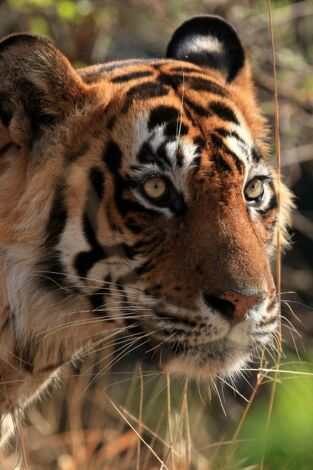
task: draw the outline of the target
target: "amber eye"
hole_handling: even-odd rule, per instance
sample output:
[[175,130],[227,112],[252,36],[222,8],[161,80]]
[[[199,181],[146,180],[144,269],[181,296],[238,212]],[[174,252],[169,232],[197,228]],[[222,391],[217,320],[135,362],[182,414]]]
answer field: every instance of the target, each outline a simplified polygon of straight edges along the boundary
[[167,189],[167,185],[165,181],[162,178],[158,177],[154,177],[145,181],[143,185],[143,190],[146,195],[151,199],[155,199],[156,200],[161,198],[166,195]]
[[261,198],[263,196],[264,190],[264,183],[261,179],[256,177],[251,180],[246,186],[244,193],[245,194],[245,198],[249,201],[254,201]]

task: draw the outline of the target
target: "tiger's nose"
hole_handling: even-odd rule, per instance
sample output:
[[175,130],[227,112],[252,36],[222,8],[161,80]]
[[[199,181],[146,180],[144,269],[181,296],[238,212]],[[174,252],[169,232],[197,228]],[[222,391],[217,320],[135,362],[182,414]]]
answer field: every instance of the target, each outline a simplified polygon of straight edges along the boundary
[[204,295],[205,304],[209,307],[219,311],[222,315],[228,319],[240,322],[247,319],[250,309],[254,307],[259,304],[265,299],[267,295],[265,291],[261,291],[254,295],[243,295],[237,292],[233,291],[226,291],[221,294],[217,295],[207,294]]

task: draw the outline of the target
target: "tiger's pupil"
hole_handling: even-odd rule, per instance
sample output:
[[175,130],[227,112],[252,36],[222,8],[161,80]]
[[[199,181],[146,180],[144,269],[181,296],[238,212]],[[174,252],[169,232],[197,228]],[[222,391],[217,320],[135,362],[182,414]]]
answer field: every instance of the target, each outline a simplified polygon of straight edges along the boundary
[[166,192],[167,188],[165,181],[162,178],[156,177],[148,180],[144,183],[143,188],[147,196],[153,199],[158,199],[163,196]]
[[245,196],[247,200],[253,200],[257,199],[263,195],[264,189],[264,184],[262,180],[255,178],[248,184],[245,190]]

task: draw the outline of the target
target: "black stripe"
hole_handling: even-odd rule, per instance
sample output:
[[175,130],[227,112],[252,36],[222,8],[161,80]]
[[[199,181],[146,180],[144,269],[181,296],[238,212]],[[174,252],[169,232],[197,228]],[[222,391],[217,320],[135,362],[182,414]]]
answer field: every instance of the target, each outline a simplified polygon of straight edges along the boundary
[[223,128],[219,127],[214,129],[214,132],[216,132],[222,136],[225,137],[233,137],[239,141],[241,143],[245,145],[247,145],[246,143],[239,135],[236,131],[229,131]]
[[153,109],[150,113],[150,115],[148,123],[148,128],[150,131],[155,127],[163,124],[163,123],[175,120],[176,122],[179,118],[179,112],[175,107],[162,105]]
[[52,205],[46,230],[47,236],[44,245],[47,248],[52,248],[57,245],[66,225],[67,217],[67,212],[64,201],[65,195],[65,184],[63,180],[60,180],[56,187],[54,198]]
[[184,156],[182,151],[180,147],[178,147],[176,154],[176,163],[177,167],[181,168],[183,165],[184,160]]
[[126,216],[125,220],[125,224],[129,230],[133,232],[134,234],[138,234],[142,232],[142,227],[139,225],[138,224],[136,220],[133,216],[129,215],[130,216]]
[[137,59],[128,59],[130,60],[125,60],[112,62],[107,64],[105,64],[100,68],[101,72],[110,72],[120,68],[127,67],[134,65],[140,65],[140,63],[141,61]]
[[[192,124],[194,127],[198,127],[198,125],[194,118],[194,117],[191,112],[187,107],[184,107],[184,113],[188,119]],[[179,97],[182,101],[182,97],[180,96]],[[184,99],[185,101],[185,96]]]
[[166,137],[170,137],[174,140],[179,137],[188,134],[189,129],[187,125],[186,125],[182,122],[171,122],[166,125],[165,132]]
[[215,128],[214,127],[214,132],[218,133],[219,134],[223,137],[226,137],[231,136],[231,132],[223,128],[219,127]]
[[204,72],[199,69],[195,67],[194,68],[183,66],[177,66],[170,69],[170,72],[179,72],[185,74],[201,74],[206,75],[205,72]]
[[196,145],[197,149],[197,151],[199,155],[194,158],[191,164],[191,166],[193,174],[196,174],[200,167],[201,161],[201,154],[205,146],[206,145],[204,140],[200,137],[196,137],[193,141],[194,145]]
[[90,84],[99,80],[101,80],[103,71],[100,68],[98,71],[90,72],[85,72],[84,70],[80,70],[79,73],[84,81],[85,83]]
[[[52,254],[47,257],[44,261],[38,264],[38,271],[43,271],[42,275],[39,274],[37,280],[39,287],[45,290],[54,291],[57,295],[61,297],[68,298],[70,293],[77,294],[79,291],[79,289],[71,284],[65,274],[65,268],[60,258],[60,254],[57,250],[53,250]],[[64,289],[60,289],[60,286],[64,287]]]
[[94,223],[91,223],[88,213],[84,213],[83,218],[83,232],[89,244],[90,245],[96,250],[103,252],[103,250],[97,239],[95,230],[96,226]]
[[[142,164],[144,164],[155,163],[156,159],[152,148],[149,143],[145,142],[146,143],[143,143],[137,155],[137,160]],[[133,171],[141,168],[141,166],[137,165],[131,167]]]
[[104,192],[104,176],[103,172],[99,169],[95,167],[94,167],[90,169],[89,177],[92,187],[97,195],[99,201],[101,200]]
[[206,117],[206,119],[209,115],[209,111],[205,108],[198,104],[192,101],[185,96],[183,102],[185,107],[186,106],[190,108],[191,110],[197,114],[202,117]]
[[80,145],[79,145],[77,149],[69,151],[65,156],[65,159],[72,163],[76,161],[83,156],[89,151],[90,147],[89,143],[85,142]]
[[215,134],[212,134],[211,137],[211,142],[213,143],[214,147],[218,148],[222,150],[225,150],[226,147],[224,143],[220,137]]
[[228,93],[221,86],[210,80],[199,77],[184,76],[184,74],[173,74],[169,75],[164,73],[159,75],[158,80],[163,84],[172,87],[175,91],[181,86],[185,84],[187,86],[192,90],[196,91],[205,92],[211,93],[221,97],[227,97]]
[[13,142],[10,142],[8,143],[3,147],[0,149],[0,158],[5,155],[6,152],[13,146]]
[[277,194],[273,194],[273,195],[270,200],[266,210],[268,211],[270,210],[277,209],[278,205],[278,201],[276,195]]
[[192,90],[211,93],[219,96],[224,97],[228,96],[228,94],[225,89],[224,89],[219,85],[212,81],[211,80],[197,77],[188,78],[188,84]]
[[267,207],[263,209],[258,209],[258,213],[263,217],[266,217],[271,210],[277,209],[278,205],[278,201],[276,196],[277,195],[273,194],[269,202]]
[[244,166],[243,161],[242,163],[234,152],[233,152],[227,147],[219,136],[215,134],[211,134],[211,141],[215,147],[221,150],[233,158],[234,162],[235,165],[238,171],[238,172],[242,174],[244,170]]
[[155,217],[157,214],[153,211],[143,207],[137,201],[128,199],[124,197],[124,191],[131,188],[131,182],[125,179],[121,176],[119,171],[122,158],[122,152],[118,146],[114,141],[109,141],[103,155],[103,160],[112,174],[114,181],[114,198],[117,209],[124,218],[130,213],[140,213],[145,216]]
[[205,142],[203,138],[199,136],[195,138],[193,142],[195,146],[196,145],[197,146],[197,150],[198,152],[202,152],[205,146]]
[[115,115],[114,115],[108,120],[107,125],[107,129],[112,130],[115,125],[115,124],[117,120],[117,116]]
[[10,124],[12,117],[13,114],[9,107],[10,102],[8,94],[6,93],[1,92],[0,95],[0,120],[1,120],[4,127],[8,128]]
[[[166,147],[167,141],[161,144],[155,152],[147,141],[141,147],[137,155],[137,160],[142,164],[152,164],[150,163],[156,164],[161,168],[159,169],[165,170],[171,167],[171,163],[167,155],[166,151]],[[134,165],[131,167],[134,172],[142,167],[138,165]]]
[[151,286],[145,289],[144,290],[144,294],[152,297],[157,300],[160,300],[160,292],[163,288],[163,287],[162,283],[158,283],[156,284]]
[[10,317],[7,317],[5,321],[2,325],[0,329],[0,339],[2,342],[1,337],[6,331],[7,330],[10,328]]
[[162,73],[157,77],[157,80],[162,84],[168,86],[172,88],[176,91],[185,81],[183,77],[183,75],[169,75]]
[[83,217],[83,231],[86,238],[89,244],[93,248],[89,251],[81,252],[77,254],[74,260],[74,266],[76,270],[81,277],[85,278],[88,272],[92,267],[96,263],[101,260],[105,258],[105,254],[103,249],[99,243],[97,239],[96,234],[94,228],[90,222],[87,214],[85,213]]
[[84,282],[88,272],[94,265],[95,264],[103,258],[100,254],[100,257],[96,251],[90,251],[88,252],[81,252],[77,255],[76,256],[73,265],[78,274],[82,278],[82,282]]
[[160,84],[155,82],[144,82],[144,83],[136,85],[127,91],[125,103],[122,109],[122,112],[126,112],[131,104],[134,98],[142,100],[146,100],[163,96],[166,96],[168,93],[167,89]]
[[[117,245],[103,248],[98,241],[96,233],[97,227],[97,211],[101,197],[102,197],[104,188],[104,177],[102,172],[97,168],[92,168],[90,172],[91,188],[88,193],[85,212],[83,216],[83,232],[91,248],[91,250],[78,253],[74,261],[74,266],[81,277],[85,277],[92,266],[101,260],[111,256],[116,256],[125,257],[125,253],[121,245]],[[113,160],[108,160],[107,163],[112,166],[116,165],[119,166],[120,162],[118,158],[115,161],[113,157]],[[97,196],[97,200],[93,197],[95,192]],[[110,154],[110,158],[114,155]]]
[[259,162],[262,158],[262,156],[259,151],[255,148],[253,148],[252,151],[252,161],[255,163],[259,163]]
[[113,78],[111,80],[112,83],[118,83],[127,82],[136,79],[146,77],[150,77],[153,75],[152,71],[134,71],[136,72],[131,72],[126,74],[120,75]]
[[238,125],[240,123],[239,122],[232,109],[224,104],[220,102],[211,102],[209,106],[209,113],[217,115],[221,120],[232,122]]
[[102,172],[96,167],[90,169],[89,176],[90,184],[86,200],[85,211],[84,217],[88,220],[90,226],[95,230],[96,230],[98,222],[97,223],[99,206],[103,195],[104,189],[104,176]]
[[201,162],[201,158],[202,157],[198,156],[194,158],[191,164],[191,166],[193,174],[196,174],[200,167]]
[[[250,157],[246,148],[247,147],[247,143],[242,139],[236,131],[229,131],[223,128],[214,128],[214,132],[216,132],[221,136],[225,138],[227,137],[231,137],[236,139],[237,141],[238,139],[239,146],[241,143],[241,148],[248,158]],[[236,157],[237,164],[236,165],[238,169],[238,171],[242,172],[242,162]],[[230,149],[226,151],[230,152]],[[233,155],[235,155],[234,152]]]
[[232,168],[228,163],[223,156],[223,155],[218,152],[214,152],[214,153],[211,158],[213,163],[214,163],[215,168],[220,171],[232,172]]
[[26,344],[22,344],[18,343],[15,344],[14,353],[14,355],[19,361],[20,366],[27,372],[31,374],[33,373],[34,368],[34,364],[36,352],[38,348],[38,343],[36,344],[34,340],[29,340]]
[[135,269],[135,272],[139,277],[147,272],[152,271],[156,266],[156,265],[153,261],[149,260],[150,261],[147,261],[142,264]]
[[159,166],[164,169],[173,167],[172,166],[172,164],[169,158],[168,157],[166,150],[166,146],[168,142],[163,142],[158,148],[156,151],[157,158],[157,162]]
[[117,175],[119,169],[121,165],[122,157],[122,152],[118,146],[114,141],[110,141],[107,145],[103,154],[103,161],[107,164],[108,168],[113,175]]
[[126,255],[128,259],[133,259],[142,249],[145,245],[145,243],[144,241],[141,241],[137,242],[133,245],[128,245],[123,243],[122,246],[125,251]]
[[103,289],[102,287],[94,292],[89,296],[89,299],[92,305],[93,311],[93,313],[96,313],[97,315],[104,316],[106,315],[105,310],[105,298],[106,294],[104,294]]

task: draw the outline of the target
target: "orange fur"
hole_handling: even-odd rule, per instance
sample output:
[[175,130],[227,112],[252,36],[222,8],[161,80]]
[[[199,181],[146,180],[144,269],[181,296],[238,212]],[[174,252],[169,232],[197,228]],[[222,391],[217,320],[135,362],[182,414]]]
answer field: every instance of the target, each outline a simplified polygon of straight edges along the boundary
[[[199,300],[204,292],[215,294],[241,291],[266,293],[267,307],[259,324],[271,321],[276,312],[270,306],[275,300],[275,289],[270,267],[270,259],[275,247],[277,230],[281,231],[282,245],[286,245],[291,199],[289,192],[281,182],[280,214],[275,206],[262,214],[248,209],[243,194],[251,169],[242,155],[236,160],[237,139],[231,151],[226,144],[235,126],[251,147],[255,146],[263,163],[273,177],[273,195],[278,189],[278,176],[268,165],[267,127],[257,104],[248,60],[230,84],[216,69],[171,59],[100,65],[76,71],[59,51],[45,40],[23,36],[2,50],[0,64],[0,97],[5,96],[0,114],[7,123],[0,128],[0,261],[1,265],[0,334],[0,370],[4,378],[19,380],[19,385],[10,386],[9,394],[0,386],[0,412],[8,411],[29,401],[48,378],[87,344],[92,336],[106,334],[109,324],[87,323],[98,314],[90,303],[90,296],[100,289],[111,289],[108,295],[111,303],[121,302],[120,278],[129,282],[128,301],[147,309],[146,298],[140,299],[139,291],[153,301],[165,304],[174,319],[183,311],[183,318],[201,324],[207,319]],[[189,171],[177,170],[173,176],[187,202],[188,209],[179,218],[162,214],[156,218],[146,209],[137,210],[138,202],[132,185],[118,188],[119,180],[127,181],[134,166],[138,165],[137,158],[152,112],[161,108],[179,113],[175,143],[175,158],[191,162]],[[244,351],[234,350],[234,360],[229,357],[204,365],[199,374],[230,373],[246,358]],[[38,278],[53,277],[56,273],[46,269],[48,255],[62,261],[65,271],[45,289],[38,284]],[[99,262],[90,265],[90,278],[75,277],[75,249],[89,263],[93,255]],[[189,362],[175,358],[165,365],[170,371],[193,369]],[[144,242],[146,246],[133,258],[120,252]],[[233,334],[242,335],[243,348],[250,340],[249,331],[240,324]],[[201,152],[198,171],[191,171],[193,152]],[[122,302],[114,319],[116,325],[124,327]],[[142,320],[143,329],[148,332],[157,325],[150,318]],[[215,330],[226,328],[226,321],[217,316]],[[49,227],[55,238],[53,248],[49,244]],[[149,265],[138,275],[138,266],[144,262]],[[109,169],[117,166],[119,151],[122,156],[118,170]],[[122,213],[128,203],[135,208]],[[79,312],[80,323],[76,323],[75,311]],[[94,188],[90,184],[90,175],[94,176]],[[124,198],[120,206],[117,201],[120,196]],[[202,329],[197,336],[204,337]],[[54,207],[56,199],[60,207]]]

